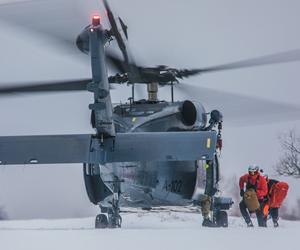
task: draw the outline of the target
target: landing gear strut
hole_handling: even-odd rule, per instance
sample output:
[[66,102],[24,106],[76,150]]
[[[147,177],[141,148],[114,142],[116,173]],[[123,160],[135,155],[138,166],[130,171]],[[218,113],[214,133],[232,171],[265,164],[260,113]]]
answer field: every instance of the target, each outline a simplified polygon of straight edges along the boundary
[[105,182],[108,183],[112,183],[113,185],[113,192],[112,197],[111,206],[104,206],[100,205],[101,213],[96,216],[95,224],[95,228],[120,228],[122,223],[122,219],[120,215],[119,200],[120,192],[121,194],[120,187],[120,183],[123,181],[120,181],[118,177],[115,176],[113,181]]

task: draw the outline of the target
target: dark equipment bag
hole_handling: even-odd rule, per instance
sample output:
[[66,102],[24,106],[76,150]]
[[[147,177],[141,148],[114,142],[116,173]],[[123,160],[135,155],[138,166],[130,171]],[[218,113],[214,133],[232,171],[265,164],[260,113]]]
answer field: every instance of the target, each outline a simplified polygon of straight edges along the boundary
[[261,207],[260,206],[257,196],[257,195],[254,189],[248,189],[244,194],[243,199],[245,203],[246,206],[250,212],[254,212]]

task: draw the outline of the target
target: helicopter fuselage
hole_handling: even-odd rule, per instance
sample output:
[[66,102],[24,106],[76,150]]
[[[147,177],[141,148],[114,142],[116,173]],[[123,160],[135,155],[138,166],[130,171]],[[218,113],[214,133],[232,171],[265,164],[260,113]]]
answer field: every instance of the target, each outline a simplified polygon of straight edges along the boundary
[[[186,205],[192,201],[196,188],[200,188],[203,194],[208,184],[216,184],[217,180],[206,181],[205,161],[164,161],[152,161],[112,163],[108,163],[99,166],[100,170],[96,172],[109,189],[113,190],[113,179],[117,176],[121,183],[121,203],[128,206],[147,207],[166,205]],[[199,103],[195,103],[191,101],[177,102],[160,102],[154,103],[142,100],[134,103],[116,105],[113,110],[113,117],[116,133],[162,132],[178,132],[185,131],[204,130],[207,122],[206,113],[204,107]],[[97,192],[91,188],[86,190],[90,198]],[[103,198],[92,197],[91,201],[94,203],[100,202]],[[91,187],[91,182],[85,185]],[[211,174],[209,178],[215,178]],[[89,182],[88,177],[84,181]],[[94,188],[97,188],[95,184]]]
[[[78,37],[76,43],[79,50],[91,56],[94,88],[89,89],[94,95],[95,102],[92,106],[91,124],[97,132],[96,137],[100,142],[93,142],[90,148],[94,162],[101,161],[96,166],[92,164],[84,165],[84,175],[87,192],[91,202],[95,204],[100,203],[113,193],[112,203],[114,218],[118,218],[118,196],[122,193],[120,201],[135,206],[150,207],[156,205],[182,205],[192,201],[197,185],[203,188],[202,192],[213,197],[218,180],[218,162],[216,154],[217,140],[221,138],[222,114],[216,110],[211,112],[209,122],[207,122],[207,114],[202,104],[190,101],[174,102],[173,86],[177,79],[199,73],[199,70],[181,70],[160,66],[153,68],[140,67],[130,61],[125,44],[118,30],[113,14],[110,9],[108,3],[104,1],[111,26],[111,30],[104,30],[100,24],[99,17],[93,18],[92,25],[86,27]],[[121,104],[114,107],[111,116],[111,109],[104,109],[111,105],[108,82],[121,84],[126,83],[132,85],[132,95],[130,104]],[[124,63],[110,54],[105,55],[103,47],[113,35],[124,57]],[[148,100],[134,101],[134,83],[147,84]],[[167,86],[171,86],[171,102],[158,101],[158,86]],[[108,78],[103,67],[98,71],[99,65],[105,66],[105,57],[122,73]],[[209,166],[205,172],[206,176],[200,180],[197,169],[198,165]],[[114,137],[117,144],[122,145],[123,152],[115,153]],[[139,135],[144,133],[151,136],[138,141]],[[122,137],[122,134],[127,136],[126,144],[116,137]],[[106,155],[118,155],[119,161],[112,161],[114,157]],[[193,151],[197,154],[196,157],[187,154]],[[174,138],[178,139],[185,133],[186,137],[179,139],[175,143]],[[219,132],[212,130],[218,124]],[[197,131],[202,136],[195,138]],[[176,152],[168,153],[175,148]],[[101,91],[108,94],[103,96]],[[165,157],[158,157],[163,153]],[[130,154],[131,158],[125,157]]]

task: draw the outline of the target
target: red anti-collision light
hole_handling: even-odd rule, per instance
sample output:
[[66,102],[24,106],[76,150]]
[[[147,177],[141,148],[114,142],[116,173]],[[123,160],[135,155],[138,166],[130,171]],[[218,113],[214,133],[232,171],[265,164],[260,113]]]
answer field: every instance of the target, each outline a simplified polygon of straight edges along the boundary
[[100,25],[100,16],[98,15],[94,15],[96,16],[93,16],[92,20],[92,24],[93,26],[97,26]]

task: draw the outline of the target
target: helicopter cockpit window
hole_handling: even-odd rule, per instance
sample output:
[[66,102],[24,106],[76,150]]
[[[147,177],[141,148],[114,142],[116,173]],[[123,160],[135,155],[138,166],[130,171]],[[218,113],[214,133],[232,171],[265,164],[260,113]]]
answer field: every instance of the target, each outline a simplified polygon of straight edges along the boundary
[[134,116],[135,117],[139,117],[148,116],[160,111],[161,110],[160,106],[159,108],[155,107],[152,106],[151,108],[143,106],[136,107],[132,106],[123,106],[125,107],[117,106],[119,107],[115,107],[114,112],[115,113],[121,116],[126,117],[130,117]]
[[146,116],[154,114],[156,112],[153,110],[144,110],[133,108],[129,109],[131,108],[127,108],[125,112],[125,114],[127,114],[129,116]]

